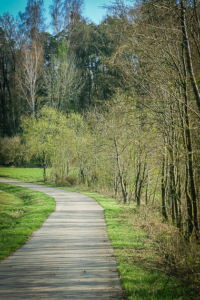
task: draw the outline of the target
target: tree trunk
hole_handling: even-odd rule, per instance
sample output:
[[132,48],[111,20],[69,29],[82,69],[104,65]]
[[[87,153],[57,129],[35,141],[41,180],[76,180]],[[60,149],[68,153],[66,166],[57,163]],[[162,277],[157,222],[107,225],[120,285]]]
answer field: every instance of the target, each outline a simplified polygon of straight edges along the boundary
[[[190,129],[189,118],[188,114],[187,101],[187,91],[186,89],[185,98],[185,107],[184,105],[185,111],[185,120],[186,124],[185,129],[185,138],[187,153],[186,171],[187,175],[187,180],[186,178],[187,186],[186,194],[187,196],[188,210],[190,221],[188,222],[192,222],[194,221],[195,232],[197,240],[199,238],[198,233],[198,220],[197,201],[197,197],[196,192],[194,179],[193,164],[192,144],[191,140]],[[189,206],[193,205],[193,214],[192,212],[192,208]],[[194,225],[190,225],[190,231],[193,226]],[[192,219],[192,214],[194,215]],[[188,178],[189,175],[189,180]],[[190,189],[189,187],[190,184]]]
[[162,214],[166,221],[167,219],[168,221],[168,217],[166,207],[166,190],[165,181],[166,183],[165,176],[165,158],[163,154],[162,172],[161,184],[162,198]]
[[[183,61],[185,76],[185,81],[183,85],[184,93],[184,99],[185,103],[184,108],[184,115],[185,119],[184,130],[185,139],[184,137],[186,152],[187,152],[186,157],[186,182],[185,189],[187,201],[188,221],[188,228],[187,239],[189,239],[193,231],[193,227],[195,227],[195,232],[197,240],[199,238],[198,233],[198,222],[197,201],[197,197],[195,187],[194,176],[193,165],[193,161],[192,144],[190,132],[190,126],[188,110],[188,100],[187,75],[189,71],[190,76],[192,76],[191,72],[193,71],[190,59],[191,58],[189,44],[187,34],[185,14],[185,1],[181,1],[181,19],[183,34]],[[192,85],[195,91],[194,85],[194,81]],[[197,89],[195,93],[195,96],[197,96]],[[200,101],[199,103],[199,109],[200,107]],[[184,60],[186,56],[186,61]],[[186,63],[187,60],[187,65]],[[197,101],[198,103],[198,98]]]
[[120,182],[122,191],[123,199],[124,204],[127,203],[127,194],[126,187],[124,182],[122,173],[121,168],[119,156],[118,149],[118,147],[117,142],[115,137],[114,140],[115,147],[117,158],[117,163],[119,174]]
[[186,9],[185,0],[182,0],[181,3],[181,21],[183,37],[184,40],[183,41],[184,44],[187,61],[189,74],[190,75],[190,79],[195,97],[196,101],[199,110],[200,112],[200,95],[198,85],[195,76],[193,66],[193,64],[191,52],[189,40],[187,30],[186,14],[185,16]]
[[48,181],[47,180],[46,171],[46,152],[44,149],[43,154],[43,160],[44,158],[43,165],[43,172],[44,170],[43,174],[44,182]]

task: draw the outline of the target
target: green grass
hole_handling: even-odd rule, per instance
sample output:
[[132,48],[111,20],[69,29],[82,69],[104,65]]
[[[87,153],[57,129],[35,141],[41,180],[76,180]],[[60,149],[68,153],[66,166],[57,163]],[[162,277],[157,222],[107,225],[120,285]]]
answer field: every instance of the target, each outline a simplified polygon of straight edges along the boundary
[[5,184],[0,183],[0,261],[6,257],[13,252],[18,248],[24,243],[25,243],[32,233],[41,226],[41,225],[46,219],[55,209],[55,203],[54,199],[47,195],[43,193],[37,192],[23,188]]
[[[159,257],[155,251],[156,247],[155,243],[152,239],[148,237],[147,233],[138,226],[138,220],[144,218],[142,211],[135,206],[131,205],[122,205],[115,200],[104,197],[96,193],[88,192],[70,188],[71,189],[67,189],[85,194],[97,200],[104,209],[107,226],[107,231],[113,247],[115,256],[117,263],[121,282],[126,294],[126,299],[131,300],[141,300],[162,299],[167,300],[190,299],[185,295],[188,295],[188,291],[174,278],[169,277],[160,269],[163,269],[163,265],[160,261]],[[41,169],[12,169],[0,168],[0,176],[19,180],[33,182],[37,183],[42,182],[43,177]],[[12,201],[17,203],[18,199],[14,197]]]
[[[43,180],[43,169],[41,168],[0,168],[0,177],[1,177],[9,179],[13,179],[25,182],[31,182],[40,183],[44,183]],[[47,174],[48,176],[49,169],[47,169]]]
[[146,233],[136,225],[138,218],[142,218],[142,214],[138,208],[132,205],[125,206],[113,199],[106,198],[96,193],[83,193],[96,199],[105,210],[105,214],[108,234],[112,245],[117,263],[122,286],[126,292],[126,296],[128,300],[137,300],[163,299],[167,300],[178,299],[187,299],[187,297],[182,296],[188,292],[184,288],[180,286],[179,282],[170,278],[159,270],[160,266],[159,260],[155,251],[155,245],[148,237]]

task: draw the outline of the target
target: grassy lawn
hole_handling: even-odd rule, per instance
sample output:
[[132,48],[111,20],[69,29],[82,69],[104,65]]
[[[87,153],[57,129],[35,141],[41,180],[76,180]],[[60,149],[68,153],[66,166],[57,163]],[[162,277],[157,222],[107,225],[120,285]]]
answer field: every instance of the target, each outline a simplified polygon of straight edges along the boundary
[[[9,179],[13,179],[18,180],[24,182],[45,183],[43,181],[43,169],[41,168],[0,168],[0,177],[6,178]],[[47,176],[49,171],[47,168]]]
[[[174,278],[167,276],[165,272],[162,272],[163,268],[163,264],[160,260],[159,256],[156,251],[156,242],[139,226],[138,221],[144,220],[144,212],[133,205],[123,205],[113,199],[109,199],[96,193],[83,191],[71,188],[70,190],[80,192],[96,199],[104,209],[105,213],[108,234],[112,244],[118,266],[119,274],[123,288],[126,294],[126,299],[133,300],[170,299],[168,300],[177,299],[197,299],[185,287],[181,285],[179,281]],[[22,197],[25,201],[22,207],[25,211],[20,213],[24,214],[21,219],[12,215],[12,209],[9,209],[9,205],[15,205],[11,203],[7,205],[11,215],[8,219],[12,219],[13,224],[21,223],[24,232],[26,232],[26,227],[32,227],[32,221],[40,211],[41,206],[36,205],[36,212],[26,212],[29,207],[29,200],[25,200],[33,194],[40,194],[30,191],[24,193],[28,196],[21,197],[22,189],[17,187],[6,188],[4,184],[1,192],[6,192],[8,196],[4,196],[3,199],[8,199],[16,205],[20,205],[19,202]],[[43,173],[41,169],[34,169],[0,168],[0,177],[5,177],[29,182],[42,183],[43,177]],[[15,226],[12,225],[10,232],[10,240],[15,239]],[[24,233],[26,240],[30,233]],[[16,209],[16,216],[20,210]],[[51,209],[49,208],[52,212],[53,204],[51,204]],[[38,198],[35,195],[37,203]]]
[[41,226],[41,225],[46,219],[55,209],[55,203],[54,199],[49,196],[45,194],[33,191],[23,188],[5,184],[0,183],[0,260],[4,259],[7,256],[18,248],[24,243],[25,243],[32,233]]

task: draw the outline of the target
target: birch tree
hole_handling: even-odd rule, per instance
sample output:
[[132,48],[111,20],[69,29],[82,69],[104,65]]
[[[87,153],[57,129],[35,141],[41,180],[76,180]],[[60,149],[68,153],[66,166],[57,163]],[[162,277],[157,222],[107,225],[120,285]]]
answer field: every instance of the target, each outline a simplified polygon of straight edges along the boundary
[[54,55],[51,57],[51,61],[49,66],[46,70],[45,79],[46,88],[47,92],[47,100],[50,106],[55,107],[58,111],[63,110],[66,112],[68,112],[70,108],[77,108],[77,99],[81,89],[82,84],[81,79],[75,65],[74,58],[68,57],[68,53],[65,40],[63,40],[60,44],[58,48],[58,55]]
[[34,117],[39,96],[39,93],[43,85],[43,74],[44,70],[43,61],[43,51],[41,47],[34,40],[31,47],[26,44],[24,44],[21,57],[20,58],[20,63],[18,66],[18,71],[17,75],[20,95],[26,100],[32,114]]

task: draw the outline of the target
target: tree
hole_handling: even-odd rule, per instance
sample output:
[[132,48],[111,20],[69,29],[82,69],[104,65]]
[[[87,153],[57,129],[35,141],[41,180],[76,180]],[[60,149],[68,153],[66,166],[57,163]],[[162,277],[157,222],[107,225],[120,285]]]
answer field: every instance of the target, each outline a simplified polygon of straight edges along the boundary
[[64,19],[62,14],[62,10],[63,2],[62,4],[61,0],[53,0],[53,4],[49,6],[50,10],[50,13],[52,21],[51,20],[51,25],[53,29],[55,35],[56,35],[61,31],[63,27]]
[[36,108],[41,89],[43,85],[43,71],[44,73],[43,64],[43,51],[42,47],[37,44],[34,40],[29,48],[27,44],[24,44],[22,52],[22,56],[20,58],[20,65],[17,76],[20,90],[19,89],[20,94],[27,102],[33,116],[35,115]]
[[45,30],[45,22],[44,15],[43,0],[28,0],[26,8],[24,13],[20,12],[19,15],[20,23],[20,27],[21,33],[24,37],[26,39],[39,41],[41,35]]
[[115,51],[118,44],[116,36],[112,34],[115,21],[110,16],[98,26],[92,23],[88,25],[84,20],[79,22],[76,27],[71,36],[71,42],[69,45],[69,54],[75,56],[76,66],[85,83],[79,98],[79,105],[82,110],[90,106],[99,105],[112,98],[116,89],[123,86],[123,79],[120,74],[121,73],[116,66],[110,63],[110,58]]
[[52,178],[57,181],[59,178],[63,179],[69,172],[69,168],[73,146],[72,136],[71,132],[69,128],[69,121],[64,114],[60,113],[55,109],[44,106],[38,114],[37,119],[33,116],[23,119],[22,125],[23,131],[23,141],[25,142],[26,152],[26,160],[29,160],[34,157],[43,164],[44,170],[44,178],[46,181],[46,166],[52,166]]
[[1,136],[10,136],[17,133],[19,122],[19,115],[23,109],[19,105],[19,99],[16,92],[16,80],[15,76],[17,61],[19,50],[19,37],[17,33],[17,24],[15,19],[7,13],[0,16],[0,121],[0,130]]
[[83,0],[64,0],[63,3],[63,12],[64,26],[67,30],[68,32],[68,36],[70,36],[72,31],[73,31],[74,27],[79,20],[81,19],[81,15],[83,3]]
[[53,27],[54,33],[58,38],[61,32],[64,32],[66,36],[68,41],[68,45],[70,44],[71,36],[73,31],[75,30],[76,26],[82,18],[81,14],[82,12],[83,0],[53,0],[53,4],[51,5],[50,6],[50,13],[52,21],[51,22],[51,26]]
[[66,42],[63,40],[58,47],[58,55],[53,55],[51,58],[51,62],[49,66],[46,71],[46,83],[47,97],[49,105],[56,108],[60,111],[61,110],[68,112],[70,108],[76,109],[78,96],[82,85],[81,83],[81,79],[76,68],[73,58],[68,57],[67,52]]
[[115,196],[120,195],[123,197],[123,203],[134,200],[139,206],[142,201],[142,197],[147,180],[147,159],[149,150],[146,146],[148,139],[145,133],[141,112],[135,107],[131,106],[129,97],[120,92],[114,96],[111,103],[105,105],[104,109],[94,109],[94,112],[86,118],[90,125],[93,141],[90,148],[95,149],[93,153],[94,161],[91,165],[93,170],[97,170],[98,178],[96,183],[103,181],[101,178],[106,178],[104,185],[104,188],[110,189],[114,192]]
[[[143,106],[143,110],[147,108],[153,115],[163,139],[163,158],[156,161],[162,173],[161,187],[162,191],[162,204],[163,216],[171,215],[172,222],[177,224],[180,229],[184,226],[186,239],[189,239],[194,231],[198,239],[198,223],[197,194],[198,186],[196,182],[194,162],[194,149],[199,152],[195,137],[198,131],[194,124],[199,124],[198,99],[198,83],[196,79],[198,72],[194,62],[198,65],[198,41],[195,45],[194,33],[196,37],[198,15],[196,1],[160,1],[152,0],[150,1],[138,1],[136,8],[127,8],[118,1],[114,7],[114,14],[118,21],[117,26],[118,34],[121,38],[118,47],[111,58],[114,66],[119,66],[124,82],[124,86],[129,93],[137,93],[137,106]],[[189,22],[190,18],[195,18],[192,28]],[[158,145],[162,149],[162,145]]]

